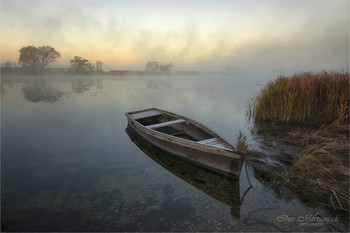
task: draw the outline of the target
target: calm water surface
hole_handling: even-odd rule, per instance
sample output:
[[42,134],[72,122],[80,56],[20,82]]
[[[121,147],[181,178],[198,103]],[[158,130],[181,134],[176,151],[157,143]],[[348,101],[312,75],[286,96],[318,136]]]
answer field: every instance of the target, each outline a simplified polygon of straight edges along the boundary
[[252,81],[251,77],[221,76],[122,77],[110,78],[105,76],[39,77],[28,77],[20,81],[7,81],[17,77],[11,75],[1,82],[2,111],[1,116],[1,200],[2,230],[13,231],[282,231],[328,231],[327,225],[304,223],[315,214],[298,200],[281,198],[254,177],[254,171],[248,166],[248,172],[254,187],[250,189],[244,169],[238,182],[219,177],[151,150],[144,150],[131,140],[126,132],[127,122],[124,112],[152,107],[162,108],[198,120],[221,134],[235,144],[240,130],[246,135],[250,148],[258,148],[258,144],[250,135],[245,116],[246,107],[250,99],[261,89],[265,82]]

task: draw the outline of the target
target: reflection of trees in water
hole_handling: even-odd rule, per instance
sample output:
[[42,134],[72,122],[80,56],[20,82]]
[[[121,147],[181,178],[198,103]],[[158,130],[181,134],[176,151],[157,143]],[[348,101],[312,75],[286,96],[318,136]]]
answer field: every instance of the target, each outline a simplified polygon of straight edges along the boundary
[[2,82],[0,83],[1,85],[1,97],[4,93],[4,87]]
[[22,91],[24,95],[24,99],[30,102],[37,103],[41,101],[44,102],[52,103],[58,101],[58,100],[63,94],[47,84],[46,82],[40,81],[36,81],[29,83],[25,83],[22,87]]
[[[22,87],[22,91],[24,95],[24,99],[30,102],[37,103],[41,101],[51,103],[58,101],[58,99],[62,97],[64,93],[59,91],[53,87],[47,84],[45,80],[36,79],[31,82],[25,83]],[[78,79],[71,81],[72,91],[76,93],[83,93],[91,89],[91,87],[95,84],[94,80],[90,79]],[[103,89],[102,80],[96,80],[96,87],[99,89]],[[1,91],[3,94],[3,86],[1,82]]]
[[93,86],[94,82],[93,80],[89,79],[84,79],[80,78],[75,80],[74,80],[70,83],[72,83],[72,91],[78,93],[82,93],[88,91]]
[[103,83],[101,79],[97,79],[96,81],[96,85],[97,89],[103,89]]
[[159,80],[148,80],[150,81],[145,81],[147,88],[151,89],[155,89],[170,88],[172,87],[171,83],[169,81]]

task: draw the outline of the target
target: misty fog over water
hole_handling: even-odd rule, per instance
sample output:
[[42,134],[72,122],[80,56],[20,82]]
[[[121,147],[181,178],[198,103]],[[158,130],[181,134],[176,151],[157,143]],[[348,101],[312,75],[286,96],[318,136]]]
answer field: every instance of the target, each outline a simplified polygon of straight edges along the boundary
[[[69,232],[128,231],[187,231],[213,232],[268,231],[330,231],[328,223],[332,223],[336,230],[349,231],[349,219],[341,219],[346,210],[335,209],[335,199],[342,208],[334,189],[328,201],[317,202],[315,187],[305,184],[312,193],[299,188],[297,192],[283,183],[285,179],[280,171],[285,171],[300,150],[305,138],[282,140],[296,130],[311,129],[311,125],[283,125],[249,120],[248,107],[263,88],[280,75],[291,76],[299,72],[342,71],[349,68],[349,0],[332,1],[288,0],[281,1],[209,0],[132,0],[126,1],[104,0],[76,0],[72,1],[50,0],[0,0],[1,132],[1,231],[65,231]],[[242,138],[249,146],[245,164],[239,180],[235,181],[184,162],[137,139],[127,128],[125,113],[155,107],[191,118],[206,125],[224,137],[234,145]],[[323,97],[319,105],[330,112],[340,109],[340,115],[347,110],[346,104],[337,104],[337,89],[328,108],[323,107]],[[292,105],[282,103],[290,114],[296,112]],[[266,110],[282,117],[279,106],[276,111]],[[288,99],[298,91],[278,99]],[[328,222],[313,219],[323,216]],[[337,137],[332,145],[338,150]],[[330,91],[317,91],[321,96]],[[299,200],[310,200],[314,205]],[[321,118],[317,109],[315,118]],[[276,182],[275,175],[283,182]],[[266,105],[272,105],[269,97]]]
[[[301,226],[302,218],[315,215],[300,200],[281,198],[270,188],[256,178],[252,169],[248,165],[248,173],[255,188],[248,190],[249,186],[244,169],[238,182],[233,182],[204,171],[200,171],[169,158],[170,166],[157,164],[152,156],[141,150],[130,139],[125,131],[127,124],[125,112],[152,107],[160,108],[186,116],[203,123],[222,135],[235,145],[238,140],[240,130],[245,136],[250,148],[259,150],[259,142],[252,137],[245,113],[249,101],[265,84],[262,79],[270,80],[268,75],[261,77],[217,74],[202,76],[90,76],[78,75],[66,77],[56,76],[7,76],[1,84],[2,124],[2,225],[6,231],[275,231],[296,229],[303,231],[329,231],[325,224],[318,225],[306,224]],[[188,179],[180,171],[196,171],[204,180]],[[320,213],[327,217],[327,212],[319,208]],[[295,219],[289,222],[286,216]]]

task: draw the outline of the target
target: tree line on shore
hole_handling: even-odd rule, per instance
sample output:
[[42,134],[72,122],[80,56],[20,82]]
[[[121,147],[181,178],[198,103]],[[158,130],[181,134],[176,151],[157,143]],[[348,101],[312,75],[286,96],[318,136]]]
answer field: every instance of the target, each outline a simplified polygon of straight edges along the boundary
[[[54,62],[62,55],[52,47],[48,45],[36,47],[32,45],[22,47],[19,51],[20,55],[19,56],[18,62],[22,70],[35,74],[40,73],[50,64]],[[100,73],[104,73],[103,69],[103,63],[100,59],[93,64],[86,59],[79,56],[74,56],[74,58],[70,60],[70,66],[67,70],[71,73],[81,74]],[[170,74],[173,70],[173,63],[162,64],[157,61],[150,61],[145,65],[144,73],[149,74]],[[8,70],[13,68],[11,62],[6,62],[4,68]]]

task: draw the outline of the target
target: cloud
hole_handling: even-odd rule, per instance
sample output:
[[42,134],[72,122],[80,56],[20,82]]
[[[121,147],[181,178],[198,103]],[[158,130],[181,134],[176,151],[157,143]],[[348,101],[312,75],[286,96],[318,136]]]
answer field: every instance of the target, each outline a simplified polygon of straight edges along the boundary
[[341,67],[349,63],[349,23],[348,2],[323,2],[297,1],[269,2],[265,4],[234,1],[203,2],[191,1],[170,2],[166,1],[135,1],[129,2],[111,1],[31,1],[5,0],[1,2],[1,41],[2,59],[12,53],[18,55],[18,51],[21,47],[29,44],[38,45],[48,44],[56,48],[62,55],[58,62],[67,63],[75,55],[83,56],[90,60],[103,60],[106,65],[122,67],[143,67],[148,60],[158,60],[162,62],[173,62],[177,68],[196,69],[221,69],[228,65],[248,68],[257,67],[264,69],[304,69],[310,67]]

